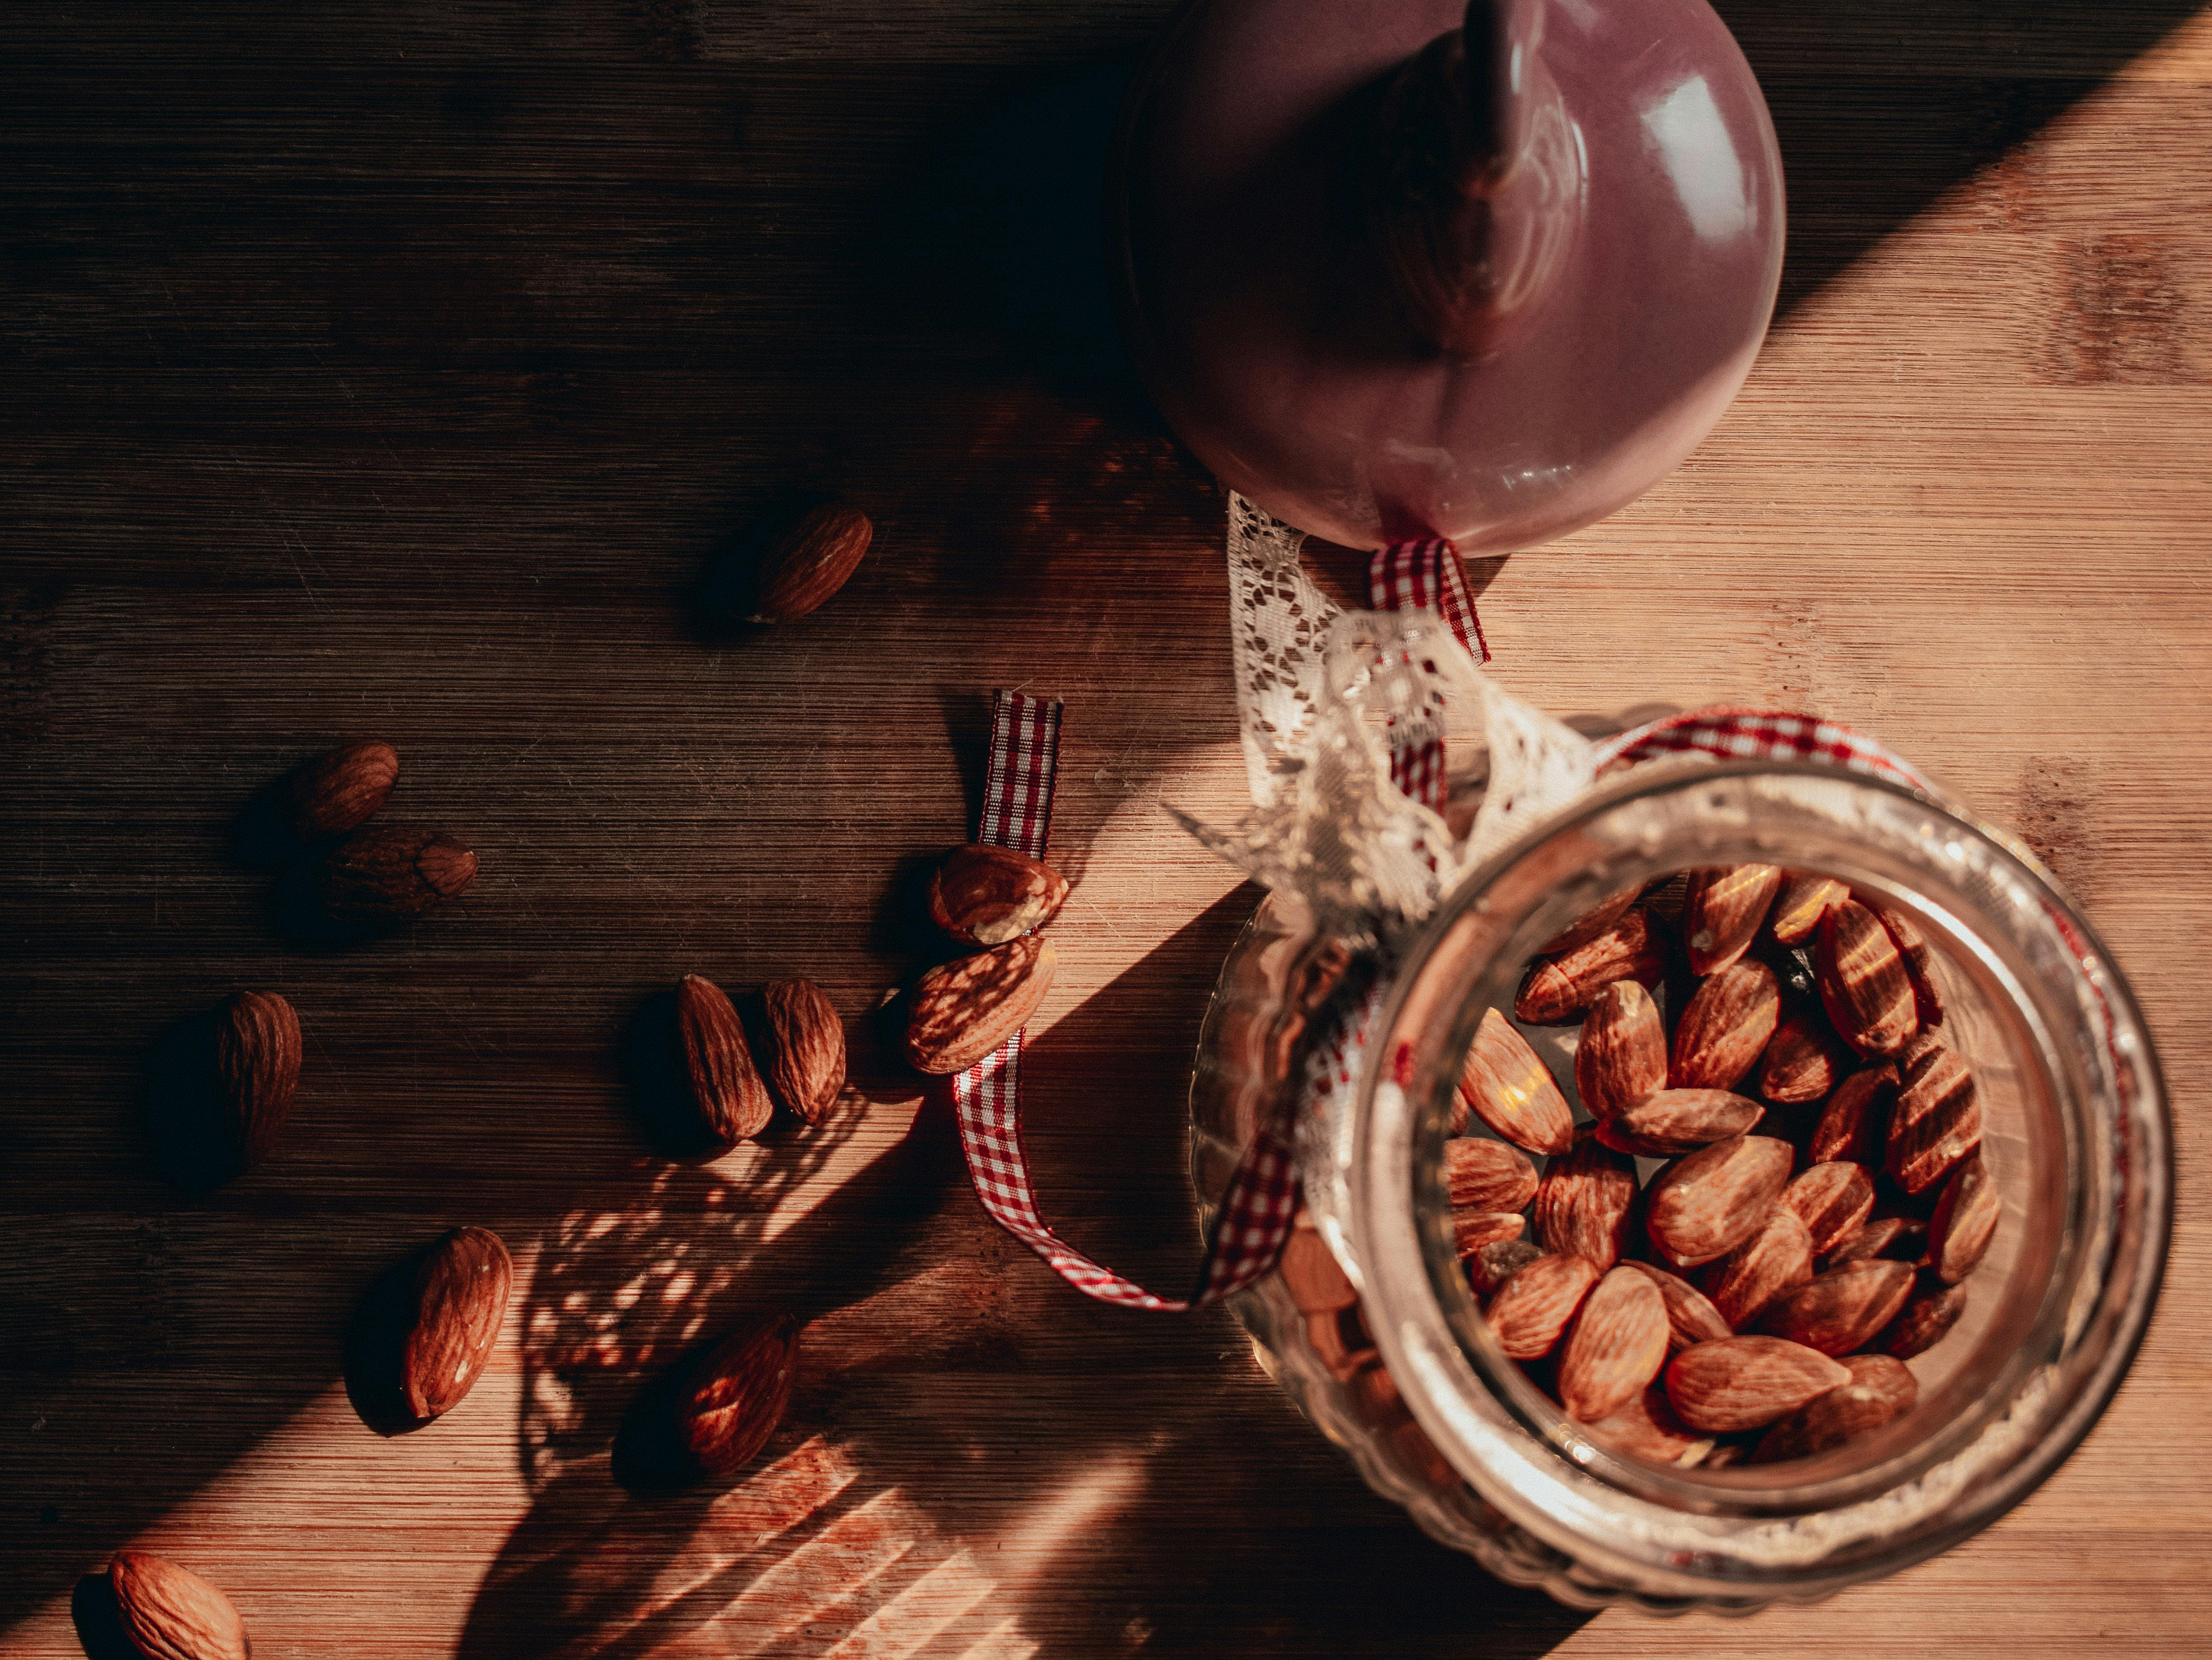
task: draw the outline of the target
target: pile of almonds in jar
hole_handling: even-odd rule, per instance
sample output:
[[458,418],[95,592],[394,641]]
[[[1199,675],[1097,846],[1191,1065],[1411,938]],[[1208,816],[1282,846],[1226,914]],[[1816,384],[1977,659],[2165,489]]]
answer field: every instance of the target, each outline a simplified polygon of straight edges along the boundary
[[[1808,1457],[1873,1432],[1912,1408],[1919,1387],[1905,1360],[1935,1345],[1958,1321],[1998,1219],[1999,1198],[1981,1153],[1982,1116],[1970,1067],[1940,1040],[1944,1012],[1926,943],[1907,919],[1820,875],[1747,864],[1618,893],[1549,944],[1522,980],[1513,1014],[1525,1026],[1579,1025],[1573,1081],[1592,1121],[1578,1127],[1566,1098],[1522,1032],[1494,1008],[1483,1018],[1463,1070],[1443,1169],[1457,1250],[1498,1346],[1602,1445],[1653,1463],[1706,1468]],[[1679,942],[1661,912],[1680,893]],[[1500,1139],[1466,1135],[1471,1116]],[[1638,1160],[1668,1160],[1640,1182]]]

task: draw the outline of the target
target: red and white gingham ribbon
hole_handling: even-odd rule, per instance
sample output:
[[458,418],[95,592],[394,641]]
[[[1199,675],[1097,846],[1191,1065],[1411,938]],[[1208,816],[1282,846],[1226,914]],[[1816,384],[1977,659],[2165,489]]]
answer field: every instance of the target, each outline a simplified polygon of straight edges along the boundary
[[[1455,548],[1446,539],[1431,538],[1392,543],[1373,553],[1369,569],[1370,603],[1373,610],[1392,611],[1420,609],[1436,610],[1468,654],[1480,665],[1492,660]],[[1401,794],[1441,812],[1449,794],[1443,738],[1415,731],[1392,744],[1391,779]]]

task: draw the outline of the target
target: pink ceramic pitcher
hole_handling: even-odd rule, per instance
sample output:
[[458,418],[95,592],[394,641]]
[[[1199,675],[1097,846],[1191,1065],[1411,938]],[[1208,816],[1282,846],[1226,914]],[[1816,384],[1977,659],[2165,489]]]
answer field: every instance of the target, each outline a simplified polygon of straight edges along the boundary
[[1736,44],[1705,0],[1471,0],[1461,16],[1458,0],[1193,0],[1175,17],[1131,96],[1111,192],[1120,306],[1140,373],[1175,429],[1223,481],[1287,522],[1355,548],[1426,534],[1451,538],[1464,553],[1519,548],[1571,532],[1620,508],[1680,462],[1711,428],[1747,375],[1773,308],[1784,238],[1780,161],[1765,100]]

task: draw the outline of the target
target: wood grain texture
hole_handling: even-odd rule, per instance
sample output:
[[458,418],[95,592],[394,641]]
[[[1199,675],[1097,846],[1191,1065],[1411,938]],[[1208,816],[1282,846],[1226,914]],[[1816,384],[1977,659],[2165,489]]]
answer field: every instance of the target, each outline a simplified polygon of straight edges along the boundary
[[[1879,734],[2036,848],[2077,891],[2148,1006],[2176,1100],[2181,1213],[2166,1298],[2131,1379],[2090,1440],[2043,1491],[1982,1537],[1892,1582],[1741,1625],[1571,1614],[1430,1545],[1294,1415],[1222,1314],[1176,1322],[1086,1304],[985,1219],[964,1189],[944,1115],[896,1064],[870,1011],[927,959],[914,877],[969,830],[990,687],[1013,684],[1070,702],[1054,854],[1075,883],[1025,1073],[1047,1213],[1115,1267],[1171,1285],[1192,1270],[1182,1083],[1205,992],[1251,899],[1154,810],[1156,796],[1225,815],[1239,799],[1217,494],[1133,398],[1099,325],[1085,185],[1126,55],[1158,25],[1162,0],[873,0],[845,8],[701,1],[14,7],[0,21],[0,1057],[9,1136],[0,1213],[0,1654],[70,1656],[72,1587],[134,1542],[222,1584],[273,1655],[2168,1655],[2212,1651],[2209,1145],[2193,1117],[2212,1075],[2195,966],[2212,909],[2202,733],[2212,721],[2212,25],[2190,0],[2036,8],[2016,0],[1731,1],[1723,9],[1771,93],[1790,168],[1793,242],[1782,319],[1744,394],[1698,455],[1631,509],[1561,544],[1476,571],[1502,684],[1562,715],[1735,699],[1813,707]],[[693,969],[734,988],[798,974],[823,984],[854,1034],[854,1087],[824,1129],[696,1164],[653,1158],[625,1106],[617,1051],[640,1001]],[[230,857],[231,821],[285,767],[347,736],[388,738],[403,758],[387,818],[460,834],[484,861],[464,899],[404,936],[343,952],[291,947],[271,925],[270,877]],[[339,1364],[353,1304],[392,1261],[459,1223],[496,1228],[518,1263],[506,1335],[469,1400],[428,1431],[382,1440],[349,1407]],[[750,1309],[813,1316],[799,1395],[762,1475],[721,1496],[644,1501],[608,1479],[606,1445],[641,1377]],[[265,1168],[199,1200],[155,1181],[139,1122],[140,1067],[168,1025],[246,986],[293,1000],[307,1047],[296,1113]],[[877,520],[877,545],[842,596],[791,629],[710,646],[688,603],[716,551],[794,489],[842,490]]]

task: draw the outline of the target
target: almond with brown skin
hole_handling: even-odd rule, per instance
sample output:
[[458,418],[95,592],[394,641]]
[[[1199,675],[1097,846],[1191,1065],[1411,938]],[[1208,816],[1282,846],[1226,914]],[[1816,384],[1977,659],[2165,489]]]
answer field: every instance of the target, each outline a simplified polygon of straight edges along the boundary
[[1575,1081],[1583,1105],[1596,1118],[1602,1121],[1667,1085],[1668,1058],[1666,1033],[1658,1006],[1647,990],[1634,980],[1620,980],[1602,988],[1592,1000],[1583,1020],[1575,1057]]
[[696,974],[684,976],[675,990],[676,1033],[683,1073],[702,1129],[715,1145],[726,1149],[766,1129],[773,1116],[774,1102],[757,1066],[734,1007],[719,986]]
[[238,1169],[251,1169],[265,1157],[295,1104],[301,1059],[301,1035],[296,1015],[288,1000],[277,994],[240,992],[228,1000],[218,1017],[216,1035],[216,1087],[228,1151]]
[[956,1074],[996,1049],[1026,1023],[1050,988],[1057,964],[1057,953],[1049,941],[1033,934],[939,967],[921,977],[911,994],[906,1045],[907,1060],[919,1071],[933,1075]]
[[844,1028],[834,1006],[822,988],[809,980],[770,982],[763,990],[763,1005],[769,1050],[766,1080],[772,1097],[808,1125],[819,1124],[844,1087],[848,1060]]
[[1602,1420],[1642,1394],[1667,1361],[1670,1329],[1665,1304],[1656,1284],[1632,1268],[1619,1266],[1604,1275],[1583,1299],[1567,1335],[1558,1370],[1559,1398],[1571,1417],[1587,1423]]
[[1832,1268],[1853,1262],[1878,1258],[1917,1263],[1925,1255],[1927,1231],[1926,1224],[1905,1217],[1872,1218],[1836,1244],[1826,1255],[1822,1267]]
[[1807,1225],[1815,1256],[1826,1256],[1861,1228],[1871,1213],[1875,1196],[1873,1182],[1863,1166],[1845,1160],[1814,1164],[1795,1178],[1784,1191],[1783,1200]]
[[1813,1278],[1811,1239],[1803,1222],[1790,1207],[1776,1202],[1770,1208],[1756,1230],[1741,1243],[1706,1268],[1699,1286],[1725,1322],[1739,1332],[1750,1325],[1771,1303]]
[[931,876],[926,898],[934,925],[961,943],[987,947],[999,946],[1048,924],[1058,913],[1068,893],[1067,880],[1049,865],[1012,848],[978,843],[957,848],[946,855]]
[[1961,1161],[1950,1174],[1929,1225],[1927,1263],[1939,1279],[1953,1285],[1960,1282],[1979,1265],[1990,1244],[2000,1214],[2000,1201],[1996,1186],[1978,1150]]
[[1752,944],[1781,887],[1782,874],[1779,867],[1760,864],[1691,871],[1685,896],[1682,926],[1691,972],[1700,977],[1715,974],[1737,962]]
[[391,745],[374,740],[343,745],[302,765],[292,778],[289,789],[291,829],[302,842],[344,834],[360,826],[383,806],[396,781],[399,758]]
[[1449,1207],[1455,1210],[1516,1212],[1525,1208],[1538,1191],[1538,1173],[1527,1155],[1509,1143],[1481,1137],[1449,1139],[1444,1146],[1443,1174]]
[[331,921],[345,927],[374,927],[418,919],[464,891],[477,873],[477,855],[459,842],[435,832],[394,827],[357,832],[327,854],[320,869],[317,891],[324,911]]
[[1753,958],[1737,962],[1706,978],[1684,1009],[1674,1036],[1668,1080],[1673,1089],[1732,1089],[1759,1059],[1777,1028],[1780,1015],[1779,986],[1772,970]]
[[1763,1429],[1830,1389],[1850,1383],[1850,1373],[1836,1361],[1803,1346],[1771,1336],[1735,1336],[1686,1348],[1676,1355],[1666,1371],[1668,1399],[1684,1423],[1713,1435]]
[[1885,1063],[1862,1068],[1845,1078],[1825,1106],[1809,1142],[1808,1157],[1814,1164],[1847,1160],[1873,1166],[1880,1164],[1899,1076],[1893,1065]]
[[451,1231],[426,1255],[416,1275],[413,1316],[403,1339],[401,1376],[405,1406],[416,1420],[428,1421],[446,1414],[465,1396],[483,1368],[500,1332],[512,1284],[514,1265],[502,1241],[491,1231],[471,1225]]
[[1821,1001],[1838,1034],[1863,1056],[1884,1057],[1896,1055],[1919,1028],[1918,1013],[1911,983],[1893,940],[1873,912],[1852,900],[1831,908],[1823,917],[1817,936],[1815,967]]
[[1884,907],[1875,912],[1899,950],[1915,995],[1918,1021],[1923,1029],[1941,1025],[1945,1017],[1944,1003],[1934,976],[1932,952],[1915,925],[1899,911]]
[[1357,1307],[1306,1315],[1304,1320],[1306,1339],[1333,1378],[1344,1383],[1376,1356],[1377,1349],[1358,1322]]
[[762,1316],[748,1321],[720,1343],[687,1378],[677,1406],[678,1436],[684,1450],[701,1472],[714,1476],[735,1475],[753,1460],[773,1433],[789,1403],[798,1365],[801,1324],[790,1316]]
[[1912,1268],[1904,1263],[1876,1258],[1861,1261],[1826,1271],[1775,1302],[1765,1312],[1760,1329],[1838,1358],[1865,1347],[1897,1316],[1911,1295],[1916,1277]]
[[1814,1456],[1863,1437],[1904,1415],[1917,1402],[1917,1383],[1902,1363],[1885,1355],[1856,1355],[1844,1362],[1851,1381],[1816,1397],[1770,1427],[1753,1451],[1751,1462],[1772,1463]]
[[1526,1222],[1518,1212],[1475,1211],[1456,1211],[1452,1215],[1455,1254],[1463,1260],[1487,1246],[1515,1241],[1522,1237]]
[[1624,1264],[1646,1275],[1660,1288],[1670,1323],[1670,1348],[1676,1349],[1732,1335],[1732,1329],[1707,1297],[1686,1280],[1656,1266],[1632,1260]]
[[107,1577],[124,1634],[138,1652],[154,1660],[247,1660],[251,1645],[243,1620],[225,1594],[207,1580],[166,1560],[138,1550],[123,1549],[112,1555]]
[[1776,941],[1787,946],[1799,945],[1814,937],[1822,917],[1829,909],[1849,897],[1849,891],[1843,883],[1814,873],[1792,871],[1785,873],[1781,890],[1769,914],[1770,929]]
[[1647,1157],[1669,1157],[1747,1133],[1764,1116],[1765,1108],[1755,1101],[1718,1088],[1668,1089],[1648,1097],[1597,1124],[1596,1138],[1616,1151]]
[[1551,1352],[1601,1274],[1597,1267],[1583,1258],[1563,1255],[1541,1256],[1515,1272],[1492,1296],[1485,1313],[1490,1329],[1507,1356],[1522,1361],[1537,1359]]
[[1621,1257],[1632,1239],[1639,1189],[1633,1160],[1601,1145],[1586,1128],[1578,1134],[1573,1150],[1547,1164],[1534,1196],[1534,1217],[1538,1235],[1547,1250],[1583,1257],[1602,1270],[1610,1269]]
[[1472,1288],[1479,1297],[1489,1297],[1515,1273],[1545,1253],[1540,1246],[1528,1239],[1518,1237],[1484,1245],[1461,1259]]
[[1591,1438],[1613,1451],[1650,1463],[1687,1468],[1696,1468],[1713,1447],[1712,1438],[1691,1430],[1674,1412],[1662,1386],[1655,1383],[1603,1420],[1584,1426]]
[[1822,1100],[1832,1092],[1844,1076],[1850,1061],[1820,1015],[1802,1010],[1780,1021],[1760,1060],[1756,1086],[1761,1098],[1778,1104],[1803,1104]]
[[1645,1193],[1645,1228],[1654,1245],[1675,1267],[1688,1268],[1715,1261],[1754,1233],[1790,1179],[1796,1153],[1788,1143],[1770,1137],[1737,1136],[1687,1155],[1655,1177]]
[[870,545],[873,526],[866,514],[841,502],[817,507],[797,520],[764,549],[756,572],[744,621],[763,625],[793,622],[819,608],[845,586]]
[[1667,970],[1662,930],[1646,907],[1632,907],[1599,934],[1559,956],[1536,963],[1524,981],[1515,1006],[1516,1018],[1532,1025],[1563,1025],[1578,1017],[1606,985],[1630,978],[1648,988],[1660,982]]
[[1642,883],[1623,888],[1577,919],[1570,927],[1542,947],[1539,955],[1555,956],[1567,952],[1593,939],[1607,929],[1634,903],[1643,891]]
[[1966,1310],[1968,1288],[1965,1285],[1948,1286],[1933,1274],[1923,1274],[1897,1318],[1876,1338],[1874,1347],[1899,1359],[1908,1359],[1933,1347],[1957,1324]]
[[1468,1054],[1459,1085],[1476,1115],[1500,1137],[1532,1152],[1548,1155],[1566,1152],[1573,1141],[1573,1114],[1541,1059],[1498,1010],[1486,1010]]
[[1295,1304],[1304,1313],[1324,1313],[1350,1306],[1358,1301],[1355,1289],[1323,1238],[1313,1230],[1292,1230],[1279,1260],[1279,1273]]
[[1955,1054],[1939,1043],[1927,1047],[1905,1072],[1889,1120],[1885,1164],[1888,1171],[1908,1194],[1920,1194],[1936,1184],[1981,1144],[1983,1121],[1977,1088],[1970,1070]]

